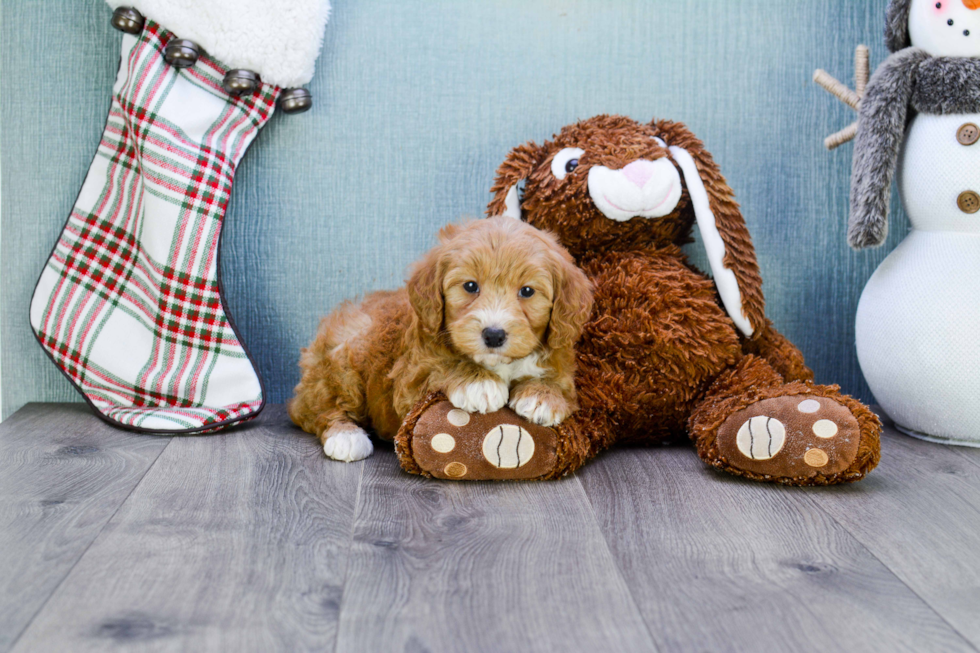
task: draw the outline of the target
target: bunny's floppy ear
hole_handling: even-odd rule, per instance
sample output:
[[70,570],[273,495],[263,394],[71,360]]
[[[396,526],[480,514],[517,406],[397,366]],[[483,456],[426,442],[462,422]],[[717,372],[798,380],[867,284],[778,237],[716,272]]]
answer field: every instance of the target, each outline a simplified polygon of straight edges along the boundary
[[541,147],[532,141],[517,147],[509,153],[505,160],[498,169],[496,178],[491,190],[494,196],[489,204],[486,212],[489,217],[504,216],[518,219],[522,218],[518,185],[528,177],[537,165],[541,154]]
[[733,193],[710,154],[704,148],[702,143],[685,127],[677,123],[656,122],[652,125],[667,146],[671,155],[682,171],[717,289],[729,315],[739,330],[748,337],[762,332],[766,324],[761,278],[751,238]]

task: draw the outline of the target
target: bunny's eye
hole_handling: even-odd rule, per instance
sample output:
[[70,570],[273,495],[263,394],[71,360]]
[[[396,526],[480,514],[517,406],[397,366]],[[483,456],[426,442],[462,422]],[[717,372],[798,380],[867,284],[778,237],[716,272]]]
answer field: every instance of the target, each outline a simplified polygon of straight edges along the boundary
[[552,161],[551,170],[555,178],[559,180],[564,180],[566,175],[574,171],[579,165],[580,158],[585,154],[584,150],[577,148],[565,148],[556,154]]

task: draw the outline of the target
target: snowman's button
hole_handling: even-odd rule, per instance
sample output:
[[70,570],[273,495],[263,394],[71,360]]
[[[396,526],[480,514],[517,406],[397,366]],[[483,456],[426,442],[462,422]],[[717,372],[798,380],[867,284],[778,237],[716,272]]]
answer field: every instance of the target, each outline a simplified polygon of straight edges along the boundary
[[980,211],[980,194],[974,191],[966,191],[959,195],[957,204],[961,211],[968,214],[974,214]]
[[972,146],[980,140],[980,127],[971,123],[967,123],[960,127],[957,133],[957,139],[960,144],[966,146]]

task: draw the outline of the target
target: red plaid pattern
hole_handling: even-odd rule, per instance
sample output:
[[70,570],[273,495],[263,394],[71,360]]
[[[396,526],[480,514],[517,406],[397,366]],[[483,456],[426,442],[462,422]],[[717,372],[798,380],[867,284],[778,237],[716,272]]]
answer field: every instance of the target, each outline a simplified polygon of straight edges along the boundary
[[254,417],[263,406],[262,384],[224,309],[217,277],[217,254],[222,220],[229,200],[237,164],[263,125],[271,118],[280,89],[265,84],[254,94],[236,99],[221,88],[225,69],[205,55],[191,68],[179,70],[167,65],[162,52],[173,35],[149,20],[140,36],[123,36],[122,61],[103,138],[76,204],[39,280],[31,305],[31,324],[42,347],[103,417],[129,428],[157,432],[210,432]]

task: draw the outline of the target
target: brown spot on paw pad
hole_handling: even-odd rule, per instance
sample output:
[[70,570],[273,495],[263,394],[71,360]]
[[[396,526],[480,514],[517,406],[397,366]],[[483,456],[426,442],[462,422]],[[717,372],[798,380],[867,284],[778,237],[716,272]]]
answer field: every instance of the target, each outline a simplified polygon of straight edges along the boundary
[[780,478],[807,478],[819,474],[825,476],[845,471],[857,457],[860,433],[858,421],[847,408],[832,399],[805,395],[797,395],[766,399],[733,414],[720,427],[716,441],[719,456],[725,458],[729,466],[748,472]]
[[489,415],[469,414],[454,408],[447,400],[431,405],[419,418],[412,435],[412,454],[417,464],[426,472],[437,478],[452,480],[515,480],[540,478],[551,472],[557,463],[557,437],[554,430],[527,422],[507,407]]
[[466,475],[468,469],[464,464],[457,462],[451,462],[443,469],[446,475],[451,478],[461,478]]
[[808,465],[815,468],[821,468],[826,466],[829,461],[829,457],[827,453],[820,449],[815,448],[807,451],[804,457],[804,462]]

